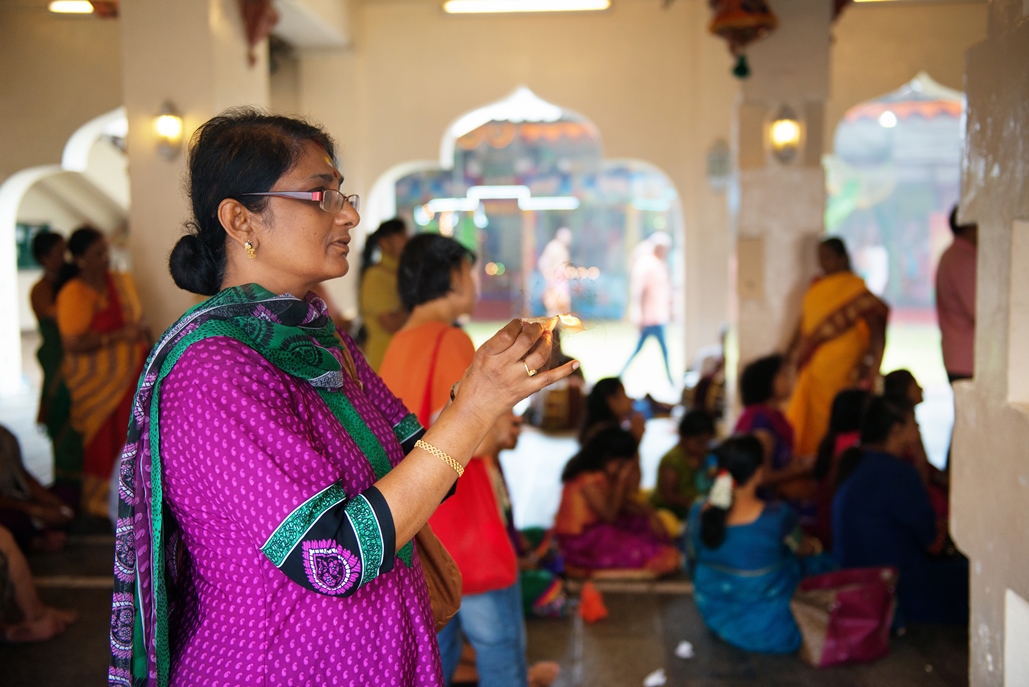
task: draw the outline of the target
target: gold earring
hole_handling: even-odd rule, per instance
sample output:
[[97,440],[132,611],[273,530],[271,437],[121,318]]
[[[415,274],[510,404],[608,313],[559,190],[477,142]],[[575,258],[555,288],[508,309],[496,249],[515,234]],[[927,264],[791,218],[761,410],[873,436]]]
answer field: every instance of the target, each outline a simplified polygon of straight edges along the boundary
[[247,253],[249,258],[252,259],[256,257],[256,250],[252,242],[248,240],[244,244],[243,246]]

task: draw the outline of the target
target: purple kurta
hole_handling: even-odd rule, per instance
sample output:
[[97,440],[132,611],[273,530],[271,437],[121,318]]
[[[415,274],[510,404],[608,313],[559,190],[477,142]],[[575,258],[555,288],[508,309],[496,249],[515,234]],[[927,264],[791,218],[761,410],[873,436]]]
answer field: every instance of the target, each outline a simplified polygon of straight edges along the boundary
[[[228,337],[214,337],[191,344],[165,379],[160,398],[162,457],[166,502],[179,525],[190,558],[171,596],[178,606],[171,623],[171,685],[442,685],[440,661],[428,593],[416,551],[412,569],[397,558],[392,570],[368,582],[347,598],[317,594],[288,579],[260,550],[270,536],[295,508],[339,479],[348,496],[356,496],[376,482],[371,466],[312,386],[283,372],[254,350]],[[394,467],[404,456],[392,429],[410,413],[371,370],[350,340],[345,340],[357,366],[361,385],[344,375],[343,390],[363,421],[381,441]]]

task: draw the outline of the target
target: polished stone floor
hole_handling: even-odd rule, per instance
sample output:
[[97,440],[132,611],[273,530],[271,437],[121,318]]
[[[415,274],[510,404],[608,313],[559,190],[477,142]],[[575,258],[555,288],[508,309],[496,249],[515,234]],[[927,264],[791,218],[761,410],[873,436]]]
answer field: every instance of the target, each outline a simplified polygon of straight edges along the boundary
[[[576,618],[528,621],[529,660],[554,660],[563,667],[556,687],[604,687],[641,686],[649,674],[663,668],[669,687],[815,686],[854,687],[967,686],[967,631],[963,628],[912,626],[906,635],[892,640],[890,655],[872,664],[825,669],[810,668],[794,656],[766,656],[749,654],[720,642],[705,629],[685,582],[602,584],[609,617],[591,625]],[[79,610],[82,619],[62,636],[45,644],[12,646],[0,644],[0,685],[7,687],[91,687],[105,684],[113,540],[108,535],[79,535],[59,554],[36,554],[29,558],[46,602]],[[695,657],[684,660],[674,654],[682,640],[693,644]]]

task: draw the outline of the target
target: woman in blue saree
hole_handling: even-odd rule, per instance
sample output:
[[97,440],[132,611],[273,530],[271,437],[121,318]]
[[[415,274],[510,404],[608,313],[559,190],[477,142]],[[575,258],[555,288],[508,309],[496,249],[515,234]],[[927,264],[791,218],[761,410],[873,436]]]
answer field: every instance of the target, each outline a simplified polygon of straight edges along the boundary
[[801,636],[790,610],[790,600],[802,576],[828,570],[833,564],[824,556],[804,557],[820,553],[820,546],[814,538],[805,538],[800,529],[795,511],[782,503],[762,501],[756,493],[762,479],[764,451],[761,442],[753,435],[738,435],[727,440],[717,449],[720,471],[708,498],[691,509],[689,530],[694,566],[695,600],[705,623],[720,638],[745,650],[764,653],[790,653],[800,648]]

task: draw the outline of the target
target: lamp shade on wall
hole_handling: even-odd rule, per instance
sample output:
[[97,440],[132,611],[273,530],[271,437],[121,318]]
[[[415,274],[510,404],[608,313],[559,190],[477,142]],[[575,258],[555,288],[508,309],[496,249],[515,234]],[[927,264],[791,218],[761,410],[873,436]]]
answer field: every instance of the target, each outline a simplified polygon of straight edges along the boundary
[[797,157],[802,137],[802,125],[793,110],[788,107],[782,107],[769,126],[768,139],[773,154],[782,164],[789,164]]
[[170,160],[177,156],[182,147],[183,127],[183,119],[174,106],[170,102],[166,102],[153,120],[153,129],[158,142],[158,150],[161,155]]

